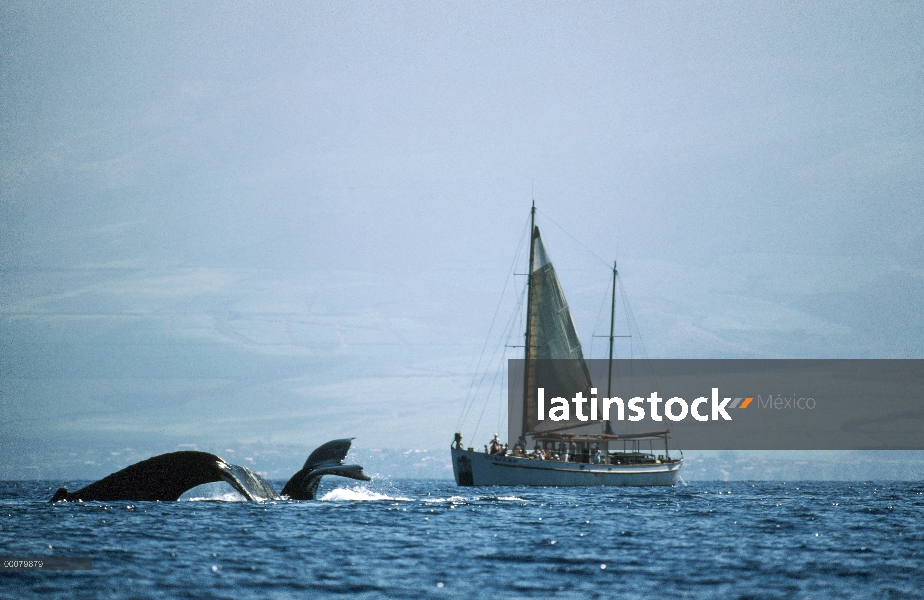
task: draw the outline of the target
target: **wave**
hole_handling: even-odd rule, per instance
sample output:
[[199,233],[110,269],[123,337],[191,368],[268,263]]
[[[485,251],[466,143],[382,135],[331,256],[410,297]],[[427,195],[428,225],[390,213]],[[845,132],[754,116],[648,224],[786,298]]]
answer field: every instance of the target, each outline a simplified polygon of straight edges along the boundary
[[455,495],[448,497],[424,497],[420,499],[426,503],[444,503],[446,502],[456,504],[474,502],[514,501],[519,502],[527,502],[526,499],[514,496],[479,496],[467,497]]

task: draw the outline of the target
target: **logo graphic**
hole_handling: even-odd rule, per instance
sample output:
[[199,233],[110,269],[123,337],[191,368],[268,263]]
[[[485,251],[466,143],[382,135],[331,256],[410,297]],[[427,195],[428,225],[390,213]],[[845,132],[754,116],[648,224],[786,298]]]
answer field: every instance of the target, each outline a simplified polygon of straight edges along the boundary
[[[719,420],[733,420],[726,409],[747,409],[754,397],[738,398],[724,397],[720,403],[718,388],[713,387],[711,398],[711,414],[701,414],[700,407],[704,404],[710,404],[710,398],[700,396],[688,404],[686,400],[680,397],[672,397],[666,401],[653,392],[646,398],[636,396],[626,402],[618,397],[597,399],[597,388],[590,388],[591,398],[584,398],[583,392],[578,392],[570,401],[574,406],[574,414],[577,421],[586,422],[599,420],[607,421],[611,420],[615,406],[615,416],[613,420],[638,422],[646,418],[645,402],[649,403],[650,419],[661,422],[665,416],[672,421],[683,421],[688,415],[698,421]],[[550,421],[568,421],[571,417],[569,401],[561,397],[551,398],[548,413],[545,408],[545,388],[538,387],[537,394],[538,421],[544,421],[547,414]],[[659,407],[664,401],[663,414],[659,414]],[[584,412],[586,403],[589,403],[589,415]],[[626,409],[632,413],[626,417]]]

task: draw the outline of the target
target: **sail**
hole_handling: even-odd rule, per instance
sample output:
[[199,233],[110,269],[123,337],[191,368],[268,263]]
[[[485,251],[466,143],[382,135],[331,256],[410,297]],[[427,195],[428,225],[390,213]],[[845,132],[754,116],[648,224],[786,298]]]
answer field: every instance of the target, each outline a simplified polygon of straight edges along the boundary
[[547,408],[550,397],[563,397],[570,400],[577,392],[582,392],[585,398],[590,398],[591,381],[571,315],[555,271],[542,242],[537,226],[533,233],[532,263],[530,271],[526,365],[526,387],[523,399],[523,432],[527,434],[572,428],[589,424],[577,419],[571,404],[570,421],[552,421],[547,418],[539,420],[536,393],[537,387],[544,387]]

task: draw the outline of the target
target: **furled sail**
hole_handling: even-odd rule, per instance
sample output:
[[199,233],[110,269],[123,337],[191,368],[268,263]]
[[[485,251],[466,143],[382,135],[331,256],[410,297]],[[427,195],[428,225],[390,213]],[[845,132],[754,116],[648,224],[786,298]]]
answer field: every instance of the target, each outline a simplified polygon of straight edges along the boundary
[[[562,397],[569,400],[578,392],[582,392],[585,399],[590,397],[591,381],[568,306],[552,264],[541,240],[538,227],[533,232],[532,264],[530,270],[527,347],[526,358],[525,393],[523,397],[523,433],[528,434],[573,428],[589,424],[577,419],[573,409],[569,412],[569,421],[551,421],[546,414],[544,420],[539,420],[536,396],[537,387],[545,388],[546,408],[552,397]],[[585,416],[589,409],[585,403]]]

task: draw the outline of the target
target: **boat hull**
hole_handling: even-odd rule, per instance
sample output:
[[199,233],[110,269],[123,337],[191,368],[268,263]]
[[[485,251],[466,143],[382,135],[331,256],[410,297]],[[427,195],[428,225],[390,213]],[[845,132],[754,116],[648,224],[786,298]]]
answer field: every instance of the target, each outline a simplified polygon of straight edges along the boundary
[[546,461],[508,456],[491,455],[481,452],[451,449],[452,461],[456,484],[462,486],[671,486],[676,482],[682,461],[658,464],[630,465],[618,465],[567,463],[558,461]]

